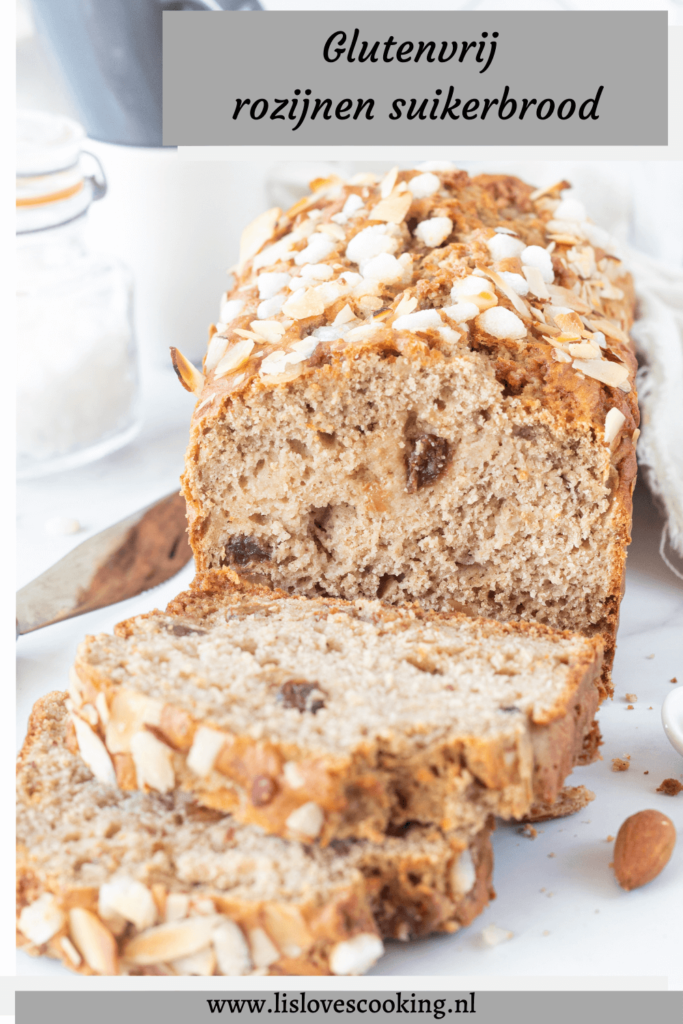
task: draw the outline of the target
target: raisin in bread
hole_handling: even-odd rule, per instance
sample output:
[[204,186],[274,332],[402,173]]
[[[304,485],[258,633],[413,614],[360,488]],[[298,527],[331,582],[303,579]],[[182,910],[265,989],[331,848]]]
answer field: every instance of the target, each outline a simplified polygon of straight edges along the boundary
[[552,803],[574,765],[594,755],[601,641],[554,632],[541,625],[500,623],[370,602],[295,597],[243,582],[229,569],[196,578],[190,591],[177,597],[165,612],[155,612],[120,623],[114,633],[88,637],[79,649],[72,676],[75,740],[92,769],[126,789],[189,790],[203,803],[282,836],[311,842],[363,837],[375,841],[411,820],[444,828],[480,829],[490,813],[516,819],[528,813],[534,802]]
[[441,162],[421,169],[313,182],[313,193],[284,214],[271,209],[246,230],[234,287],[226,298],[201,373],[175,358],[181,380],[198,394],[184,476],[192,548],[200,571],[231,565],[259,582],[301,594],[406,601],[507,621],[534,621],[604,639],[604,692],[608,692],[630,525],[638,415],[634,383],[636,362],[628,336],[634,305],[631,279],[575,199],[562,197],[566,181],[541,193],[512,176],[469,175]]
[[226,815],[197,806],[186,794],[125,793],[99,781],[68,745],[66,694],[51,693],[36,703],[18,766],[17,936],[20,947],[33,954],[56,957],[80,974],[281,975],[362,973],[383,953],[380,934],[404,939],[436,930],[452,932],[469,923],[492,898],[490,822],[475,837],[414,827],[378,846],[367,842],[340,842],[323,850],[269,836]]

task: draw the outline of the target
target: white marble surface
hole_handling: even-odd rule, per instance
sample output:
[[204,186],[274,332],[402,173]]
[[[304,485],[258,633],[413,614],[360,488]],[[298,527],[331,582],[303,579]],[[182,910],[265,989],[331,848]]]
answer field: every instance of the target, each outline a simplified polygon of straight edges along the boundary
[[[661,522],[645,490],[638,489],[614,677],[616,697],[599,712],[605,741],[601,761],[575,772],[571,782],[584,783],[596,793],[596,800],[583,812],[564,820],[541,824],[534,841],[520,835],[516,826],[500,825],[494,837],[496,900],[470,928],[454,936],[438,936],[406,945],[391,942],[374,975],[449,976],[449,986],[466,976],[483,987],[506,978],[554,978],[558,976],[615,979],[650,978],[653,983],[683,989],[681,946],[681,908],[683,904],[683,837],[663,874],[644,889],[625,894],[616,884],[609,866],[614,844],[607,841],[627,816],[647,807],[668,813],[683,836],[683,794],[673,798],[654,792],[665,777],[683,778],[683,759],[665,739],[659,709],[676,675],[683,687],[683,584],[668,571],[657,555]],[[192,399],[181,390],[171,372],[152,371],[148,373],[145,402],[148,418],[138,439],[123,450],[92,466],[20,485],[18,495],[18,586],[23,585],[88,536],[178,486]],[[175,579],[136,598],[18,639],[18,741],[22,739],[30,706],[39,695],[64,686],[76,646],[85,633],[107,630],[121,618],[161,606],[191,580],[190,565]],[[60,965],[19,954],[18,975],[67,975]],[[55,538],[45,533],[45,522],[55,516],[75,517],[84,525],[83,533]],[[482,927],[492,922],[515,933],[512,939],[496,947],[484,947],[480,935]],[[629,771],[612,773],[611,758],[631,756]],[[633,711],[627,711],[626,692],[639,696]]]

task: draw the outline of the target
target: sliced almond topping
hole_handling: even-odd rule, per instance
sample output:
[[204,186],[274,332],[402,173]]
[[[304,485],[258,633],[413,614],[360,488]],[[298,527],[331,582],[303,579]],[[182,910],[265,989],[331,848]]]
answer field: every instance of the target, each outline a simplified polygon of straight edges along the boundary
[[130,753],[130,739],[146,725],[160,725],[163,706],[160,702],[139,693],[124,688],[116,692],[111,702],[109,710],[109,720],[106,727],[105,736],[106,745],[111,754]]
[[211,944],[214,930],[220,919],[218,916],[197,916],[177,922],[162,924],[147,930],[136,936],[126,945],[123,954],[126,960],[141,966],[151,965],[193,955]]
[[143,883],[123,875],[114,878],[100,886],[98,908],[101,917],[105,918],[112,913],[116,913],[135,925],[137,929],[141,931],[155,924],[157,919],[157,909],[151,892]]
[[170,892],[167,897],[165,914],[166,922],[171,922],[181,920],[187,917],[190,902],[189,895],[182,893],[176,893]]
[[591,330],[595,332],[601,332],[608,337],[627,345],[631,344],[628,335],[615,324],[611,321],[606,319],[586,319],[586,326]]
[[316,802],[309,801],[296,809],[288,816],[285,823],[288,829],[306,839],[313,839],[318,836],[324,823],[324,813]]
[[150,731],[143,730],[132,737],[130,745],[137,776],[138,786],[142,788],[146,786],[161,793],[169,792],[175,786],[175,775],[172,760],[173,752],[168,746],[160,741]]
[[488,268],[481,268],[486,275],[493,281],[496,286],[508,299],[518,313],[526,319],[530,318],[529,307],[517,293],[495,270]]
[[455,860],[451,868],[450,876],[451,880],[451,887],[454,893],[459,896],[464,896],[472,890],[476,881],[476,869],[469,849],[465,849]]
[[252,321],[250,325],[254,332],[268,342],[275,343],[279,341],[285,333],[285,329],[281,322],[270,320],[257,321]]
[[67,957],[73,965],[74,967],[78,967],[82,962],[82,958],[71,941],[67,936],[62,936],[59,941],[62,949]]
[[340,326],[355,319],[355,314],[351,308],[347,303],[340,311],[335,318],[333,322],[333,326]]
[[225,736],[217,730],[201,726],[195,733],[193,743],[187,758],[187,765],[195,774],[201,777],[207,777],[213,769],[217,757],[225,743]]
[[588,376],[610,386],[617,387],[628,381],[628,369],[621,364],[601,359],[582,360],[574,358],[573,367]]
[[177,974],[191,976],[209,976],[213,975],[215,970],[217,961],[215,951],[211,945],[196,953],[186,957],[179,958],[171,962],[171,964]]
[[232,920],[225,920],[213,931],[213,944],[216,954],[220,973],[225,976],[243,976],[251,971],[252,965],[248,944],[240,928]]
[[325,223],[319,225],[317,229],[320,232],[328,235],[337,241],[343,241],[346,237],[346,232],[339,225],[332,223]]
[[522,265],[522,271],[528,283],[531,294],[538,299],[546,300],[550,298],[547,284],[544,280],[541,271],[535,266]]
[[399,224],[403,222],[412,202],[413,196],[409,191],[401,192],[396,191],[387,198],[382,200],[368,213],[368,220],[377,220],[395,224]]
[[555,322],[562,330],[564,334],[575,337],[577,340],[581,337],[583,330],[583,323],[577,314],[573,311],[569,313],[557,313],[554,317]]
[[386,173],[380,184],[380,193],[382,199],[387,199],[391,194],[394,189],[398,173],[399,168],[396,166]]
[[241,235],[238,269],[240,273],[247,260],[254,256],[273,235],[281,213],[280,208],[274,207],[261,214],[244,229]]
[[292,761],[286,761],[283,766],[283,773],[286,781],[290,788],[294,789],[298,789],[304,786],[305,782],[305,778],[296,762]]
[[17,927],[34,945],[39,946],[45,943],[63,927],[66,922],[66,917],[53,893],[43,893],[38,899],[23,908],[19,917]]
[[598,359],[602,358],[600,347],[590,342],[584,342],[582,343],[571,343],[566,346],[568,351],[574,358],[593,359]]
[[565,352],[559,348],[554,348],[553,353],[553,357],[555,361],[568,363],[572,363],[572,357]]
[[554,184],[541,189],[538,189],[531,193],[530,199],[533,203],[545,196],[551,195],[556,196],[561,192],[571,187],[569,182],[564,179]]
[[361,933],[348,940],[336,944],[331,951],[329,961],[331,971],[334,975],[343,976],[363,974],[381,957],[384,951],[383,943],[378,935],[370,933]]
[[608,411],[605,419],[604,436],[604,443],[609,446],[615,439],[618,435],[625,421],[625,415],[618,409],[615,406]]
[[581,298],[575,293],[569,289],[552,284],[547,286],[552,300],[555,305],[563,306],[582,314],[589,314],[592,308]]
[[111,758],[103,742],[87,723],[76,714],[72,714],[71,719],[75,728],[78,745],[81,756],[98,780],[105,784],[116,786],[116,775]]
[[249,942],[254,966],[258,969],[266,968],[277,961],[280,957],[280,953],[263,928],[258,927],[249,930]]
[[198,371],[176,347],[170,347],[171,358],[173,367],[180,382],[185,389],[190,392],[198,395],[201,393],[205,380],[204,375]]
[[214,372],[214,377],[219,378],[242,366],[249,358],[254,348],[255,342],[250,338],[237,342],[218,363]]
[[100,691],[97,695],[95,701],[95,705],[100,720],[106,729],[109,719],[109,711],[106,699],[106,696],[104,692]]
[[285,315],[292,317],[295,321],[322,314],[325,309],[325,302],[323,297],[317,293],[317,288],[298,289],[285,303],[282,310]]
[[69,910],[69,924],[70,936],[79,952],[92,970],[101,975],[118,975],[118,957],[116,940],[109,930],[96,915],[87,909],[76,907]]
[[265,924],[269,934],[284,955],[290,957],[298,957],[313,944],[313,936],[301,913],[297,907],[285,904],[268,904],[263,911]]
[[406,315],[414,311],[418,305],[418,301],[416,297],[407,295],[404,294],[398,304],[395,308],[394,312],[397,317],[399,316]]

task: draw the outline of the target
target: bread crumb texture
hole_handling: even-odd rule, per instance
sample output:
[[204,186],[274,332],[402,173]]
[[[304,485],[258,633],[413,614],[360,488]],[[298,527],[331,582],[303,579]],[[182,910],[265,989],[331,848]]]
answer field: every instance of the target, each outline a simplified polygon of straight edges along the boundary
[[428,174],[434,190],[422,195],[420,169],[342,181],[334,177],[313,183],[314,191],[285,214],[272,210],[247,232],[233,290],[225,296],[204,364],[184,476],[193,549],[199,570],[231,566],[264,583],[309,596],[381,598],[396,605],[414,599],[437,610],[458,610],[506,621],[527,619],[603,637],[606,649],[603,689],[607,692],[630,525],[638,412],[634,388],[635,360],[628,334],[633,314],[633,286],[605,233],[588,221],[578,201],[561,197],[565,181],[541,194],[514,177],[468,174],[443,164]]

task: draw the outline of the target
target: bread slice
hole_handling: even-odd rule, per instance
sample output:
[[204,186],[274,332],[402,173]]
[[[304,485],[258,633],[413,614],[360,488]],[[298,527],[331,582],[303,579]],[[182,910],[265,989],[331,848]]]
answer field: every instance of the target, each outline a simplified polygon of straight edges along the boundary
[[552,803],[572,766],[595,755],[601,641],[554,633],[544,626],[499,623],[369,602],[292,597],[244,582],[229,569],[198,577],[167,609],[121,622],[114,633],[88,637],[79,648],[72,680],[76,735],[83,756],[103,778],[117,778],[121,788],[190,789],[202,802],[281,836],[323,842],[352,837],[380,841],[385,834],[412,821],[441,827],[478,830],[492,812],[507,818],[524,817],[534,802]]
[[204,373],[186,382],[198,394],[184,476],[192,545],[199,571],[231,566],[262,583],[309,596],[381,598],[393,605],[415,600],[437,610],[455,610],[505,621],[536,621],[603,639],[606,654],[603,691],[608,692],[630,526],[638,415],[634,384],[636,364],[628,334],[635,306],[631,281],[602,231],[587,221],[577,200],[560,198],[566,181],[540,194],[517,178],[484,175],[471,179],[464,172],[440,163],[426,169],[314,182],[314,192],[283,215],[271,210],[245,232],[243,257],[204,362]]
[[186,794],[123,793],[99,781],[67,744],[67,694],[53,693],[36,702],[18,766],[17,938],[19,946],[32,954],[54,956],[80,974],[282,975],[363,973],[382,953],[380,934],[404,939],[436,930],[454,932],[478,915],[492,896],[490,822],[474,837],[412,826],[379,846],[365,842],[334,844],[325,849],[287,842],[195,804]]

